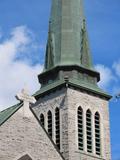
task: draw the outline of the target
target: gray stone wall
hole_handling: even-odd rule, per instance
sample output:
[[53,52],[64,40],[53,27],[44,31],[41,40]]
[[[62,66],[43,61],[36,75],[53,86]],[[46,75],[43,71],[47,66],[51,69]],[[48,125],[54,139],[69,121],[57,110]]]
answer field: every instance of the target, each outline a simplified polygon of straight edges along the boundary
[[[40,114],[42,113],[44,114],[46,118],[45,125],[46,131],[47,129],[47,114],[48,110],[51,110],[53,114],[53,119],[54,117],[54,111],[56,107],[60,107],[60,116],[61,128],[60,126],[61,132],[61,147],[60,151],[62,152],[66,160],[89,160],[100,160],[98,159],[105,160],[109,160],[111,159],[110,146],[110,141],[109,120],[109,116],[108,103],[106,100],[96,96],[92,95],[90,95],[87,93],[72,89],[64,89],[57,91],[46,96],[41,99],[39,99],[38,103],[34,108],[35,112],[39,119]],[[83,110],[84,128],[84,150],[85,151],[81,152],[78,150],[78,138],[77,117],[77,110],[79,106],[81,106]],[[90,109],[92,113],[92,117],[93,147],[93,153],[87,153],[86,134],[86,120],[85,115],[86,117],[86,112],[89,108]],[[95,152],[95,145],[94,124],[94,114],[99,111],[101,123],[101,156],[97,156]],[[53,132],[55,131],[54,124],[53,125]],[[53,133],[54,137],[53,138],[55,141],[55,133]]]
[[47,135],[34,116],[31,112],[30,109],[29,117],[25,118],[23,118],[23,108],[21,108],[8,120],[0,127],[0,160],[16,160],[26,154],[30,155],[30,157],[34,160],[62,160],[61,156],[59,154],[50,140]]
[[[68,104],[67,97],[67,91],[68,90],[64,89],[53,93],[53,94],[46,95],[45,97],[39,99],[39,101],[37,103],[33,108],[33,109],[35,113],[38,117],[40,120],[40,114],[42,113],[45,117],[45,128],[47,132],[48,121],[47,123],[47,114],[49,110],[52,112],[53,122],[55,122],[55,110],[57,106],[60,110],[60,124],[63,124],[60,127],[60,140],[62,145],[60,146],[60,150],[63,154],[66,160],[70,159],[69,158],[69,154],[68,137],[68,111],[67,106],[68,108],[67,102]],[[55,123],[53,123],[53,137],[52,137],[55,143]]]
[[[69,146],[70,160],[76,159],[80,159],[80,156],[82,160],[87,159],[88,156],[90,160],[96,159],[94,160],[101,159],[109,160],[111,159],[110,146],[110,136],[109,123],[109,119],[108,102],[105,100],[93,95],[89,95],[88,93],[84,93],[73,89],[68,89],[68,112],[69,121],[68,126],[69,142]],[[83,155],[81,151],[81,157],[80,154],[77,148],[78,148],[77,143],[78,136],[77,131],[77,110],[79,106],[81,106],[83,110],[84,128],[84,150]],[[96,112],[99,112],[100,116],[101,126],[101,156],[97,156],[95,152],[95,144],[94,125],[94,116]],[[91,154],[87,153],[86,134],[86,121],[85,116],[86,118],[86,112],[89,108],[90,109],[92,113],[92,130],[93,144],[93,149]]]

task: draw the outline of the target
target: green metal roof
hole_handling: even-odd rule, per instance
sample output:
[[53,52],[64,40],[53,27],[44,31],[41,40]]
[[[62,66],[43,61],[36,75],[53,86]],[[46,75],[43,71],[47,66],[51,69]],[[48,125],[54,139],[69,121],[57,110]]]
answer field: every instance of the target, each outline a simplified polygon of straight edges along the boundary
[[108,99],[108,100],[112,98],[113,97],[106,92],[99,88],[97,85],[93,84],[87,83],[84,81],[79,81],[75,79],[70,79],[69,84],[74,86],[85,90],[100,96]]
[[20,107],[21,109],[22,103],[18,103],[20,104],[17,104],[4,110],[0,112],[0,126],[12,116]]
[[56,88],[57,86],[57,88],[62,85],[66,83],[65,82],[64,80],[58,80],[55,82],[50,84],[45,86],[46,87],[43,87],[34,94],[35,98],[36,97],[45,93],[48,91],[49,91]]
[[111,100],[112,96],[108,94],[97,86],[97,85],[84,82],[85,81],[80,81],[76,79],[69,79],[69,81],[67,82],[64,80],[57,80],[57,81],[47,85],[43,87],[34,94],[35,97],[38,98],[36,97],[40,98],[39,97],[47,92],[50,92],[54,90],[59,87],[63,86],[67,86],[65,85],[68,84],[68,86],[73,86],[80,89],[84,89],[86,91],[93,93],[109,100],[110,98]]

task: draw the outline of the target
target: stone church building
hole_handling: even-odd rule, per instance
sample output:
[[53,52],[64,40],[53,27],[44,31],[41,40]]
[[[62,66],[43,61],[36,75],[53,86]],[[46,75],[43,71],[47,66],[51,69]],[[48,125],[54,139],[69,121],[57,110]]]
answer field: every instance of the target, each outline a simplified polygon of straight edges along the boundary
[[52,0],[51,16],[50,16],[48,37],[45,60],[44,69],[42,73],[38,75],[38,79],[42,87],[31,97],[24,88],[16,97],[21,102],[1,112],[0,113],[0,160],[111,160],[110,139],[109,116],[109,110],[108,106],[111,96],[99,88],[97,84],[100,80],[100,74],[94,69],[90,52],[85,18],[83,13],[82,0]]

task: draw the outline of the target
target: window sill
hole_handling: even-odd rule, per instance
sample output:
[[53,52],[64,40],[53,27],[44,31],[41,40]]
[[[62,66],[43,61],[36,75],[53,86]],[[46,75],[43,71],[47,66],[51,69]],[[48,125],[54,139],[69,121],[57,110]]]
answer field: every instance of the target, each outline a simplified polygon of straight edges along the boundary
[[76,150],[76,153],[80,153],[85,155],[88,156],[99,159],[100,160],[104,160],[106,159],[102,156],[99,156],[95,154],[91,153],[89,153],[82,151],[78,150],[77,152]]

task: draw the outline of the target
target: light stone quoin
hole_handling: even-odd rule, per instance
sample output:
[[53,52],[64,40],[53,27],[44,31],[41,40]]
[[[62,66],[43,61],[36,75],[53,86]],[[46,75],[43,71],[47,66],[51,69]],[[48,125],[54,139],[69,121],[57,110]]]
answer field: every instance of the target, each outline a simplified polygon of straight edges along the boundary
[[34,97],[29,95],[27,89],[23,88],[25,89],[22,89],[21,93],[18,93],[16,96],[17,100],[19,100],[23,102],[23,117],[30,117],[31,113],[29,109],[30,105],[31,104],[35,104],[36,100]]

